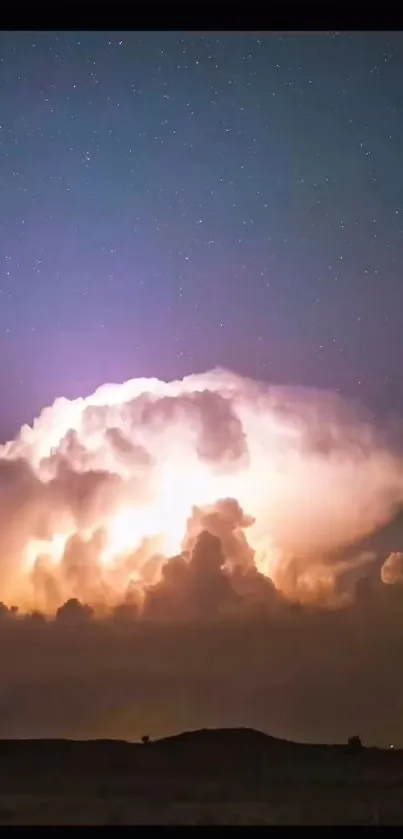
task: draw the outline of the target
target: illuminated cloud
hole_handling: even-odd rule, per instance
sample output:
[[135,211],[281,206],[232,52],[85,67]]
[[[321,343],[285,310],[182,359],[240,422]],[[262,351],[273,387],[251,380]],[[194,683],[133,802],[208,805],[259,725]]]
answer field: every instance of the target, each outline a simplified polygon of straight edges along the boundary
[[368,557],[342,558],[343,551],[390,521],[403,500],[402,457],[395,441],[379,431],[362,410],[333,394],[308,390],[270,387],[220,369],[169,383],[141,379],[102,387],[87,399],[59,400],[0,450],[0,513],[1,599],[26,611],[37,609],[53,615],[65,601],[80,600],[100,614],[129,604],[136,614],[182,616],[235,613],[265,603],[274,606],[275,596],[322,605],[340,605],[352,596],[354,571],[368,564]]

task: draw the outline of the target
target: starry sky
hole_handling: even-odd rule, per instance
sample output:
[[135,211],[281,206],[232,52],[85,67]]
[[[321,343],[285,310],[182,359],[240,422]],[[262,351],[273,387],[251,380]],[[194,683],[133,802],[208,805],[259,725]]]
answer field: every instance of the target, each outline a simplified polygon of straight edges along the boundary
[[358,397],[380,410],[397,411],[403,409],[403,381],[401,375],[403,292],[401,265],[403,253],[403,35],[399,33],[286,33],[86,32],[0,33],[0,338],[1,436],[8,437],[58,396],[86,395],[100,384],[139,376],[178,377],[221,365],[271,382],[331,388]]

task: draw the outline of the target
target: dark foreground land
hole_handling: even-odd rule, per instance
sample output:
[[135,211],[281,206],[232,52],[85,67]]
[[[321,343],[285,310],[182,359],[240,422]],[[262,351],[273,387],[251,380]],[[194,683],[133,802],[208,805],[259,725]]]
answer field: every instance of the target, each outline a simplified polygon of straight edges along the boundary
[[0,740],[0,824],[245,824],[403,824],[403,752],[360,748],[350,751],[344,746],[310,746],[279,741],[254,730],[225,729],[192,732],[150,743],[134,744],[119,741],[19,740]]

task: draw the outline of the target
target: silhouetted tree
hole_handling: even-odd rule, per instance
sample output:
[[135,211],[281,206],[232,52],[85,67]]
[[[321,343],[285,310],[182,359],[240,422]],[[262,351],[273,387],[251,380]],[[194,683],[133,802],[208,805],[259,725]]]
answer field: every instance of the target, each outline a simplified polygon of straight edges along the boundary
[[143,744],[148,744],[150,741],[150,737],[147,735],[143,735],[141,739]]
[[358,736],[353,736],[348,739],[347,747],[347,751],[350,753],[356,753],[360,751],[362,747],[362,743],[360,737]]

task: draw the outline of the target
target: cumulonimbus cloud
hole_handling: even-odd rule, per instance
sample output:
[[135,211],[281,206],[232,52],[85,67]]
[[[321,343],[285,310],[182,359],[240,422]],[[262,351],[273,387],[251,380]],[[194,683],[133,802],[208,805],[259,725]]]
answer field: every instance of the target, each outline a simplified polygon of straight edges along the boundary
[[[403,501],[402,452],[361,408],[333,394],[311,390],[273,387],[221,370],[172,382],[138,379],[119,385],[106,385],[87,398],[70,401],[60,398],[29,427],[23,427],[17,438],[0,448],[0,599],[25,611],[39,610],[53,615],[69,599],[84,602],[99,613],[125,606],[145,617],[228,615],[252,608],[263,609],[282,598],[325,605],[340,605],[351,597],[354,581],[375,558],[369,552],[343,552],[391,520]],[[386,580],[387,564],[382,568],[382,580]]]

